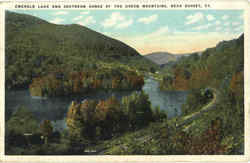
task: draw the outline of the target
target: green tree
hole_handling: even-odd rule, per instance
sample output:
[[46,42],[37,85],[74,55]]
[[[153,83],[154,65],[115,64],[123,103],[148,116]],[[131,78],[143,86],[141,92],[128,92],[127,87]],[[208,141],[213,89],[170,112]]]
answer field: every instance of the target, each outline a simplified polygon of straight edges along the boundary
[[49,120],[45,120],[41,123],[40,128],[41,132],[44,139],[45,144],[49,143],[48,142],[48,138],[52,135],[53,131],[53,128],[51,122]]
[[166,119],[167,119],[167,113],[161,110],[160,109],[158,105],[153,111],[153,120],[156,121],[161,122]]
[[139,128],[146,125],[151,121],[153,120],[153,114],[151,108],[151,103],[150,103],[148,95],[143,92],[145,91],[140,91],[142,92],[134,92],[131,96],[125,97],[123,97],[122,102],[123,106],[125,109],[128,116],[129,125],[132,130]]
[[151,73],[155,73],[156,71],[154,67],[150,67],[150,71]]
[[8,121],[6,125],[8,125],[5,127],[9,129],[7,130],[12,130],[17,133],[21,134],[28,133],[33,133],[37,132],[38,126],[39,126],[38,123],[33,114],[29,109],[23,106],[22,106],[18,108],[17,111],[16,110]]
[[29,109],[23,106],[21,106],[15,111],[7,122],[6,124],[5,137],[5,145],[7,153],[8,153],[10,148],[14,146],[23,147],[21,146],[26,146],[28,143],[25,135],[28,134],[33,134],[33,135],[37,133],[39,126],[38,121],[37,121],[32,113]]

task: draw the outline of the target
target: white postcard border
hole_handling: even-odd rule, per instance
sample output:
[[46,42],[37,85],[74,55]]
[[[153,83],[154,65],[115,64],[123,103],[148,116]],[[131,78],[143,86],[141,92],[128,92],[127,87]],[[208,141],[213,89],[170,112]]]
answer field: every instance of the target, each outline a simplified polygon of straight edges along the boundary
[[[249,13],[250,9],[250,4],[245,0],[239,0],[231,2],[223,0],[211,1],[207,1],[181,0],[174,2],[170,0],[162,1],[164,0],[152,1],[145,1],[141,2],[133,1],[133,4],[150,3],[177,3],[177,2],[184,3],[208,3],[212,6],[211,10],[216,9],[244,9],[244,41],[245,45],[244,50],[244,57],[245,95],[245,155],[233,156],[218,155],[208,156],[196,156],[192,155],[178,156],[173,155],[165,156],[4,156],[4,128],[5,124],[4,117],[5,96],[4,91],[5,74],[4,67],[4,49],[5,45],[4,44],[5,18],[4,14],[6,9],[14,9],[14,5],[18,3],[10,2],[0,3],[0,22],[1,28],[0,35],[1,39],[0,44],[0,49],[1,53],[0,58],[0,75],[1,80],[0,90],[1,88],[0,95],[1,98],[0,103],[1,110],[0,108],[0,142],[0,161],[7,162],[73,162],[89,162],[93,163],[97,162],[101,162],[105,163],[110,162],[164,162],[168,161],[172,162],[187,161],[194,161],[205,162],[203,161],[228,162],[239,161],[244,162],[250,160],[250,125],[249,121],[250,115],[250,110],[249,112],[250,104],[250,86],[249,88],[250,80],[250,71],[249,57],[250,53],[249,42],[250,44],[249,35],[249,27],[250,17]],[[108,2],[109,4],[126,3],[131,3],[131,1],[122,2],[113,0]],[[81,2],[74,2],[53,2],[53,4],[66,4],[67,3],[78,4]],[[39,2],[39,4],[52,4],[51,2]],[[108,4],[102,1],[97,2],[97,1],[90,3],[99,3]],[[22,2],[25,4],[34,4],[34,2]],[[75,10],[73,9],[62,9],[65,10]],[[192,10],[196,10],[193,7]]]

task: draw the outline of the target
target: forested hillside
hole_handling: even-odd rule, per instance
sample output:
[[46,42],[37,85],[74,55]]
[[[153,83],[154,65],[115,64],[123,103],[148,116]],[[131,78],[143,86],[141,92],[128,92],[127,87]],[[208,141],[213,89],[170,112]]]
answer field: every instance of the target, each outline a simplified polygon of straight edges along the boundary
[[187,90],[195,88],[208,87],[208,86],[213,87],[217,87],[217,88],[229,86],[229,83],[234,76],[238,74],[244,70],[244,35],[242,35],[237,39],[226,42],[222,42],[218,44],[215,48],[208,49],[201,54],[203,55],[193,54],[188,57],[181,58],[171,69],[164,70],[167,72],[164,77],[161,84],[162,89],[169,90],[173,89],[182,90]]
[[[192,55],[181,60],[173,66],[173,68],[166,73],[161,83],[161,90],[189,90],[190,94],[188,95],[187,102],[182,106],[183,115],[189,115],[200,110],[205,105],[213,98],[209,92],[215,90],[221,93],[219,97],[217,96],[218,103],[213,107],[213,111],[208,112],[201,118],[195,121],[189,126],[189,130],[192,133],[203,133],[200,131],[204,130],[211,120],[215,119],[219,119],[221,127],[219,128],[221,140],[228,141],[231,139],[230,143],[224,147],[230,149],[232,153],[236,152],[237,153],[239,149],[239,142],[242,143],[244,135],[244,33],[238,38],[233,40],[220,42],[215,48],[207,49],[201,56],[197,55]],[[199,127],[199,131],[194,129]]]
[[[219,42],[216,47],[208,49],[201,53],[197,52],[181,57],[165,66],[160,66],[140,55],[136,50],[121,42],[79,25],[55,25],[35,17],[6,11],[6,29],[5,82],[6,86],[5,103],[5,113],[9,116],[5,120],[5,153],[9,155],[89,155],[93,154],[106,155],[233,155],[244,154],[244,33],[237,39]],[[158,101],[160,106],[153,104],[160,97],[167,97]],[[52,118],[41,112],[43,112],[56,116]],[[63,127],[59,130],[56,123],[60,123]],[[117,96],[116,91],[122,96]],[[15,88],[27,88],[19,90]],[[47,98],[39,98],[43,95]]]
[[142,71],[147,71],[151,67],[157,67],[155,64],[140,55],[136,50],[117,40],[108,37],[85,27],[76,24],[68,25],[58,25],[52,24],[38,18],[29,15],[19,14],[7,11],[6,14],[6,54],[5,58],[6,62],[6,86],[9,88],[24,87],[28,87],[34,77],[47,76],[50,72],[61,71],[66,71],[70,72],[77,71],[82,71],[88,69],[102,68],[105,63],[109,67],[115,68],[121,65],[134,69],[138,69]]
[[244,153],[244,34],[238,38],[233,40],[220,42],[216,47],[208,49],[201,55],[193,54],[187,57],[183,57],[170,67],[166,67],[163,71],[165,73],[160,85],[161,89],[167,91],[184,90],[189,92],[187,100],[182,107],[182,115],[169,120],[163,120],[163,122],[153,123],[148,127],[142,130],[135,132],[126,134],[121,137],[103,143],[95,148],[104,149],[101,154],[141,154],[188,155],[235,155]]

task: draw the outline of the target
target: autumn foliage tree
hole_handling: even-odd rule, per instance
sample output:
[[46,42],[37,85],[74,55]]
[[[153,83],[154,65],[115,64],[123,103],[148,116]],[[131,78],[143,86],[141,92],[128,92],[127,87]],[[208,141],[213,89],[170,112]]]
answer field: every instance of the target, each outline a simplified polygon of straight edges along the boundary
[[242,71],[238,72],[235,72],[237,73],[233,74],[230,84],[230,89],[231,95],[235,98],[240,99],[238,100],[242,100],[244,95],[244,72]]
[[122,109],[120,102],[113,96],[112,97],[108,99],[105,101],[99,101],[99,102],[96,108],[96,118],[98,122],[98,126],[100,127],[101,131],[101,135],[105,137],[109,137],[112,136],[113,133],[117,133],[121,132],[125,130],[127,126],[127,118],[125,113]]
[[144,84],[144,80],[143,76],[139,75],[133,71],[122,70],[106,69],[101,70],[92,70],[63,72],[59,71],[52,72],[44,76],[40,77],[36,77],[32,79],[32,83],[29,86],[30,93],[34,96],[61,96],[65,95],[74,94],[87,93],[96,90],[137,90],[141,89]]
[[201,137],[192,137],[192,138],[189,151],[188,153],[191,154],[195,154],[202,155],[200,154],[211,155],[217,155],[225,153],[226,148],[224,147],[226,146],[221,143],[223,137],[223,133],[222,131],[223,127],[222,124],[222,120],[219,118],[214,119],[216,120],[211,121],[211,123],[208,129],[203,133]]
[[45,144],[49,143],[48,142],[48,138],[52,135],[53,131],[53,128],[51,122],[49,120],[45,120],[41,123],[40,127],[41,133],[44,139]]
[[194,135],[190,135],[189,133],[182,131],[178,131],[171,139],[171,146],[169,146],[170,150],[169,151],[174,153],[175,154],[179,154],[200,155],[217,155],[224,154],[226,151],[226,146],[222,144],[223,133],[223,129],[222,120],[219,118],[215,118],[217,119],[212,120],[209,127],[199,136]]
[[233,126],[237,129],[243,130],[244,129],[240,127],[243,123],[244,125],[244,72],[242,71],[238,72],[236,72],[232,77],[231,81],[230,82],[229,91],[229,95],[231,107],[231,113],[232,111],[234,115],[238,115],[234,118],[235,123],[234,121]]
[[91,100],[85,100],[81,103],[78,104],[74,102],[72,102],[67,115],[67,124],[71,138],[78,139],[107,139],[112,137],[116,134],[119,134],[129,129],[133,130],[147,125],[153,120],[153,113],[151,109],[149,100],[147,95],[143,92],[137,92],[128,97],[124,97],[121,103],[115,96],[112,96],[106,100],[101,100],[97,101]]

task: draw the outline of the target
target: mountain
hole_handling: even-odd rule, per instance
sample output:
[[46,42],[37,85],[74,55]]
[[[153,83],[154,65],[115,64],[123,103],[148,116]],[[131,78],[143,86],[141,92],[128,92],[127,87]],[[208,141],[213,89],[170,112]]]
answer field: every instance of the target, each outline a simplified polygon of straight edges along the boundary
[[161,66],[162,67],[163,67],[169,64],[171,65],[175,63],[175,62],[184,57],[187,57],[193,54],[194,54],[196,53],[180,54],[173,54],[166,52],[155,52],[145,55],[144,56],[153,62]]
[[220,42],[216,45],[216,51],[223,52],[223,50],[231,47],[232,48],[233,48],[240,45],[244,40],[244,34],[243,34],[239,36],[239,38],[226,41],[225,40]]
[[[218,142],[223,142],[228,139],[236,140],[224,145],[228,147],[224,149],[231,149],[227,152],[230,154],[235,154],[244,153],[244,122],[245,118],[244,105],[244,70],[244,58],[244,33],[241,36],[232,40],[219,42],[216,46],[205,50],[201,55],[197,54],[191,55],[179,60],[172,68],[167,70],[160,84],[160,89],[171,91],[169,90],[189,91],[186,102],[182,107],[182,115],[188,115],[200,112],[207,102],[204,102],[209,98],[207,90],[211,89],[217,96],[217,101],[213,111],[211,110],[207,112],[205,116],[200,116],[192,125],[188,130],[191,131],[191,135],[200,135],[202,129],[208,128],[209,123],[216,119],[220,119],[220,124],[224,124],[220,131],[223,139]],[[233,148],[228,148],[229,146],[233,146]],[[212,98],[216,99],[216,95]]]
[[173,54],[171,54],[167,52],[155,52],[153,53],[152,53],[145,55],[145,57],[157,64],[159,65],[163,65],[171,61],[176,61],[178,57],[179,56],[177,56]]
[[74,24],[70,25],[58,25],[52,24],[38,18],[32,16],[7,12],[6,15],[6,38],[7,46],[20,41],[24,42],[30,48],[36,47],[43,51],[53,51],[53,53],[68,53],[65,55],[70,56],[74,55],[81,56],[93,55],[97,56],[104,57],[118,58],[126,56],[139,56],[139,54],[136,50],[121,42],[117,40],[108,37],[85,27],[78,25]]
[[232,76],[238,75],[238,73],[244,71],[244,34],[235,39],[227,41],[222,41],[218,43],[215,47],[207,49],[201,53],[194,53],[186,57],[181,57],[178,61],[174,63],[174,66],[170,67],[164,67],[166,72],[171,72],[171,74],[166,74],[165,81],[162,81],[162,86],[167,89],[174,87],[174,89],[184,90],[199,86],[202,87],[209,85],[215,87],[214,85],[219,88],[220,87],[229,87],[228,84],[232,78]]
[[6,11],[6,45],[5,50],[6,84],[13,86],[23,86],[28,84],[33,79],[31,77],[44,75],[56,69],[62,69],[64,70],[75,71],[88,68],[101,67],[105,64],[109,64],[113,68],[115,63],[117,66],[122,65],[133,67],[136,69],[148,70],[151,66],[156,68],[156,65],[144,57],[139,54],[136,50],[120,41],[106,36],[90,29],[86,27],[74,24],[68,25],[59,25],[53,24],[39,18],[33,16]]

